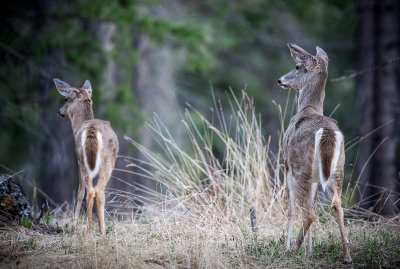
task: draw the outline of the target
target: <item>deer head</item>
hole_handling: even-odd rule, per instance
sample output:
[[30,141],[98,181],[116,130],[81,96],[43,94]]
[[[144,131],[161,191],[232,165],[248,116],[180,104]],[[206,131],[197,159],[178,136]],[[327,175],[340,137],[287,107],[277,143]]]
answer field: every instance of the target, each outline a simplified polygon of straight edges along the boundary
[[278,84],[283,88],[291,88],[297,90],[303,89],[306,83],[321,79],[321,76],[327,78],[328,57],[324,50],[317,46],[316,48],[317,52],[315,56],[312,55],[297,45],[290,43],[288,45],[291,55],[296,63],[295,69],[290,71],[279,79],[278,80]]
[[62,117],[68,116],[71,120],[75,114],[81,112],[83,108],[87,108],[88,104],[91,108],[92,102],[91,98],[92,94],[92,90],[91,85],[89,80],[86,80],[82,88],[75,88],[71,86],[67,83],[59,79],[54,78],[54,82],[57,89],[60,94],[65,97],[65,102],[63,106],[58,110],[58,114]]

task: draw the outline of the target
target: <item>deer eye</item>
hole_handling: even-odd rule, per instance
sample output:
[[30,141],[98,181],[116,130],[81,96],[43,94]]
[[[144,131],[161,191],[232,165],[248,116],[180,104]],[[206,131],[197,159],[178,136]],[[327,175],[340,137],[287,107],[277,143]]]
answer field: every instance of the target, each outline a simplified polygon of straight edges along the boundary
[[296,65],[296,70],[298,70],[300,68],[299,65]]
[[65,100],[66,103],[68,101],[68,97],[66,97]]

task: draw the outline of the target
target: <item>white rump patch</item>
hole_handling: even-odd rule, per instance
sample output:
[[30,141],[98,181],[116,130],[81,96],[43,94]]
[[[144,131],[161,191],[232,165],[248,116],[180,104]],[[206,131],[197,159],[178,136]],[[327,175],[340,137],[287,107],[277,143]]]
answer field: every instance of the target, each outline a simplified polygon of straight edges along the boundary
[[98,142],[98,146],[95,165],[94,170],[91,170],[89,167],[87,160],[86,152],[85,147],[85,142],[87,137],[86,135],[86,131],[85,129],[82,133],[81,146],[82,144],[84,160],[85,167],[88,173],[90,178],[92,179],[98,174],[100,165],[100,160],[102,144],[102,137],[101,133],[97,130],[96,131],[96,137]]
[[328,188],[332,182],[334,177],[333,176],[339,159],[341,148],[341,146],[343,142],[343,136],[341,132],[337,131],[335,131],[335,143],[334,154],[332,159],[330,173],[330,177],[328,181],[326,183],[323,187],[324,192],[327,186]]
[[319,150],[319,146],[321,139],[323,131],[323,128],[320,128],[315,134],[315,140],[314,153],[312,169],[312,177],[311,182],[314,183],[321,181],[320,178],[322,175],[322,168],[321,163]]
[[[335,130],[335,142],[333,158],[332,157],[329,179],[325,179],[323,173],[322,169],[321,158],[319,150],[319,146],[324,128],[320,128],[315,135],[315,147],[313,167],[313,182],[316,182],[314,177],[319,178],[323,191],[330,186],[333,180],[333,175],[337,166],[343,141],[343,136],[341,132]],[[318,170],[319,176],[317,173]]]

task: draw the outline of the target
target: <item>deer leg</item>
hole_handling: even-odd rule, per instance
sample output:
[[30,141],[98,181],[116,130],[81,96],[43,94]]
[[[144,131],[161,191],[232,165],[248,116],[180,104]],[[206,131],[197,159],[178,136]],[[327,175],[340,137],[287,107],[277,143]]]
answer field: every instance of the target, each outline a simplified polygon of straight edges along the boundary
[[289,191],[289,212],[288,217],[289,215],[288,226],[288,234],[286,247],[286,251],[290,250],[292,234],[293,232],[293,228],[295,213],[295,203],[294,184],[293,180],[294,180],[293,176],[290,170],[287,174],[288,187]]
[[104,217],[105,209],[105,191],[106,185],[111,175],[112,168],[111,170],[107,169],[100,169],[99,174],[99,180],[97,186],[95,187],[96,195],[96,203],[99,226],[100,232],[105,235],[105,215]]
[[312,251],[312,239],[313,235],[312,233],[313,225],[311,222],[307,235],[307,248],[310,254]]
[[75,206],[74,214],[74,218],[77,219],[79,218],[80,213],[84,196],[85,192],[85,188],[81,182],[79,184],[77,195],[77,202]]
[[[104,188],[101,192],[100,208],[101,216],[101,227],[102,225],[101,232],[103,234],[105,234],[105,193]],[[100,226],[100,223],[99,224]]]
[[303,225],[298,235],[296,242],[296,248],[298,249],[301,245],[304,239],[304,238],[308,231],[311,225],[315,220],[315,216],[311,208],[302,208]]
[[101,219],[103,227],[103,228],[102,234],[105,234],[105,224],[106,224],[104,219],[105,209],[106,201],[105,192],[106,191],[102,190],[101,195],[100,207],[101,213]]
[[105,201],[104,195],[104,191],[100,189],[96,186],[95,188],[95,192],[96,204],[98,218],[99,226],[100,233],[103,234],[105,233],[104,214],[104,199]]
[[344,255],[344,263],[347,264],[353,263],[352,262],[348,246],[347,239],[345,232],[344,219],[344,215],[343,210],[341,206],[341,199],[336,190],[334,186],[332,187],[333,191],[330,192],[334,194],[329,196],[333,196],[332,201],[332,207],[335,211],[337,216],[342,242]]
[[[316,183],[311,183],[311,190],[309,199],[308,204],[309,202],[309,206],[312,210],[314,207],[315,199],[317,195],[318,191],[318,187],[319,183],[318,182]],[[310,252],[311,254],[312,248],[312,230],[313,224],[311,223],[309,228],[308,235],[308,240],[307,245],[308,249]]]
[[91,231],[92,229],[92,212],[94,199],[95,195],[95,191],[92,185],[92,181],[88,176],[87,179],[87,195],[86,199],[87,205],[87,210],[88,226],[88,230]]

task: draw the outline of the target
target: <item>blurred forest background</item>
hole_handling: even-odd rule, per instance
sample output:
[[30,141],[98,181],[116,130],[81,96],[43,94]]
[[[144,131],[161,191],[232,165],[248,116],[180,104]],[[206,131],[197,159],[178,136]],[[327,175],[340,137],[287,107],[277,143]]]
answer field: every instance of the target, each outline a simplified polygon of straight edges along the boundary
[[[212,95],[211,88],[224,105],[229,87],[238,95],[244,87],[253,99],[261,118],[265,137],[271,136],[274,151],[278,150],[280,121],[274,101],[285,106],[289,91],[278,88],[276,80],[295,66],[285,43],[294,42],[315,55],[315,45],[322,47],[329,55],[329,76],[326,90],[325,115],[333,114],[345,136],[345,142],[362,140],[346,152],[346,183],[360,186],[359,198],[365,208],[385,214],[396,212],[400,178],[399,85],[399,26],[400,16],[399,1],[295,0],[253,0],[241,1],[203,0],[141,0],[93,1],[22,0],[2,2],[0,12],[0,165],[15,172],[23,171],[22,178],[46,192],[56,203],[74,200],[78,182],[78,173],[70,120],[58,118],[57,112],[63,101],[52,81],[56,76],[76,87],[81,87],[87,78],[93,86],[94,117],[109,120],[119,136],[120,154],[140,158],[139,154],[122,138],[126,134],[148,147],[155,147],[156,143],[143,126],[156,112],[164,123],[180,137],[180,116],[187,103],[211,117]],[[119,189],[133,193],[137,190],[130,185],[150,183],[131,174],[116,171],[108,186],[108,190]],[[116,167],[121,169],[125,166],[123,158],[118,158]],[[295,93],[291,91],[289,104],[293,102]],[[382,194],[385,202],[375,203]]]

